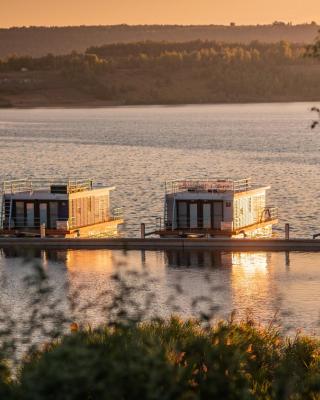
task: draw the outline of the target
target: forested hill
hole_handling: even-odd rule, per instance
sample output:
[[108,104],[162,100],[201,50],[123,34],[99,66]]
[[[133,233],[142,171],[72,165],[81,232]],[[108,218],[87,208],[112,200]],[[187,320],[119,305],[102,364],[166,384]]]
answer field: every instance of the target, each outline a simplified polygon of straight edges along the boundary
[[148,40],[157,41],[183,42],[197,40],[212,40],[226,42],[248,43],[254,40],[267,43],[273,43],[283,40],[295,43],[311,43],[314,39],[320,26],[314,23],[309,24],[293,25],[276,22],[271,25],[243,26],[219,26],[215,25],[205,26],[152,25],[136,26],[121,25],[113,26],[50,27],[28,27],[4,29],[0,29],[0,58],[15,54],[20,55],[41,56],[50,53],[56,55],[67,54],[73,51],[84,52],[89,46],[98,46],[106,44],[144,41]]
[[[154,104],[222,103],[286,101],[320,101],[320,63],[313,57],[306,57],[306,46],[282,42],[269,44],[254,42],[247,45],[204,41],[183,42],[185,43],[145,42],[107,45],[89,48],[86,53],[77,53],[73,52],[68,55],[47,55],[43,57],[9,57],[0,61],[0,107],[79,106]],[[319,49],[315,46],[309,50],[314,54]]]

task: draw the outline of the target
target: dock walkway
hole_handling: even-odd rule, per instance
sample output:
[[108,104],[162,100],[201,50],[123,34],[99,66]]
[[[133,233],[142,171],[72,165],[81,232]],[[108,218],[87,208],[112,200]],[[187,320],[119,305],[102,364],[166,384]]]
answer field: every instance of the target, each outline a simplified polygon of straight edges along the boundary
[[179,249],[194,249],[244,251],[258,250],[269,251],[320,251],[320,240],[299,238],[295,239],[223,239],[199,239],[174,238],[170,239],[150,238],[115,238],[83,239],[79,238],[75,239],[55,238],[8,238],[0,237],[0,247],[34,247],[44,249],[100,249],[141,250],[163,250],[172,248]]

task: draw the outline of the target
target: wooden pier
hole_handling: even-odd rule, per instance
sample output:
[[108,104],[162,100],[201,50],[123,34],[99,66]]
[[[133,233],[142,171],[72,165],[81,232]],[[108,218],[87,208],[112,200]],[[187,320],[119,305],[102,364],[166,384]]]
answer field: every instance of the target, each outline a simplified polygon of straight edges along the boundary
[[70,239],[60,238],[12,238],[0,237],[0,247],[34,247],[42,249],[109,249],[132,250],[163,250],[172,248],[179,249],[197,249],[235,251],[320,251],[320,240],[314,239],[305,239],[301,238],[295,239],[281,239],[277,238],[267,239],[240,239],[218,238],[214,239],[194,238],[114,238],[85,239],[83,238],[74,238]]

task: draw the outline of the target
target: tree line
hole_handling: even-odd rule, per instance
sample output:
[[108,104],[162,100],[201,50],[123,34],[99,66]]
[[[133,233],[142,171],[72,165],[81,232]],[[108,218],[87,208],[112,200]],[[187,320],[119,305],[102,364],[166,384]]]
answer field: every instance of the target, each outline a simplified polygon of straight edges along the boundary
[[41,56],[51,53],[56,55],[67,54],[74,50],[82,52],[90,46],[100,46],[105,44],[118,43],[139,42],[149,40],[153,41],[188,42],[197,39],[232,43],[236,42],[249,43],[254,40],[259,40],[260,42],[273,43],[283,40],[304,44],[311,43],[316,35],[319,26],[314,22],[297,25],[288,24],[278,21],[269,25],[236,26],[232,22],[230,26],[216,25],[196,25],[192,26],[170,25],[141,25],[133,26],[125,25],[103,26],[80,26],[58,27],[15,27],[8,29],[0,29],[0,58],[15,54],[19,55]]
[[157,65],[167,67],[185,67],[193,65],[206,65],[226,64],[257,63],[273,65],[288,64],[307,64],[311,62],[305,57],[315,46],[308,48],[304,46],[282,41],[271,44],[267,44],[254,41],[247,45],[239,44],[229,44],[199,40],[185,43],[155,42],[148,41],[144,42],[121,44],[114,44],[88,48],[85,53],[73,52],[67,55],[56,55],[50,54],[37,58],[29,56],[10,56],[0,60],[0,72],[17,71],[22,69],[35,70],[57,70],[84,67],[99,72],[107,71],[114,68],[139,68]]
[[[72,87],[97,99],[118,104],[162,104],[265,101],[299,101],[320,100],[320,75],[318,60],[310,55],[316,54],[319,44],[308,47],[283,41],[268,44],[255,41],[248,44],[233,43],[224,43],[197,40],[181,43],[144,41],[135,43],[103,45],[90,47],[83,53],[72,52],[66,55],[57,55],[49,54],[43,57],[13,56],[0,59],[0,74],[16,72],[15,79],[14,94],[26,89],[17,81],[22,72],[39,75],[39,71],[50,74],[36,86],[40,90],[42,85],[47,85],[49,80],[63,80],[59,87]],[[0,91],[11,90],[10,81],[2,83],[0,75]]]

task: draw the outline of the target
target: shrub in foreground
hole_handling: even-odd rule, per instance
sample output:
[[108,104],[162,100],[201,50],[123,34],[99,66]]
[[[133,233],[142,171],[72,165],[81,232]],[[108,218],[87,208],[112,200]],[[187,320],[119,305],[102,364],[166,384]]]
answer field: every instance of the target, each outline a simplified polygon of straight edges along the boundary
[[15,389],[15,398],[36,400],[49,399],[104,399],[119,400],[125,399],[154,400],[179,399],[183,400],[206,399],[320,399],[320,346],[317,340],[298,336],[294,340],[285,339],[274,329],[264,329],[247,322],[240,323],[226,322],[204,329],[195,321],[182,322],[175,317],[168,321],[160,321],[128,326],[107,327],[96,330],[80,330],[65,337],[61,341],[47,345],[45,349],[29,355],[21,367]]

